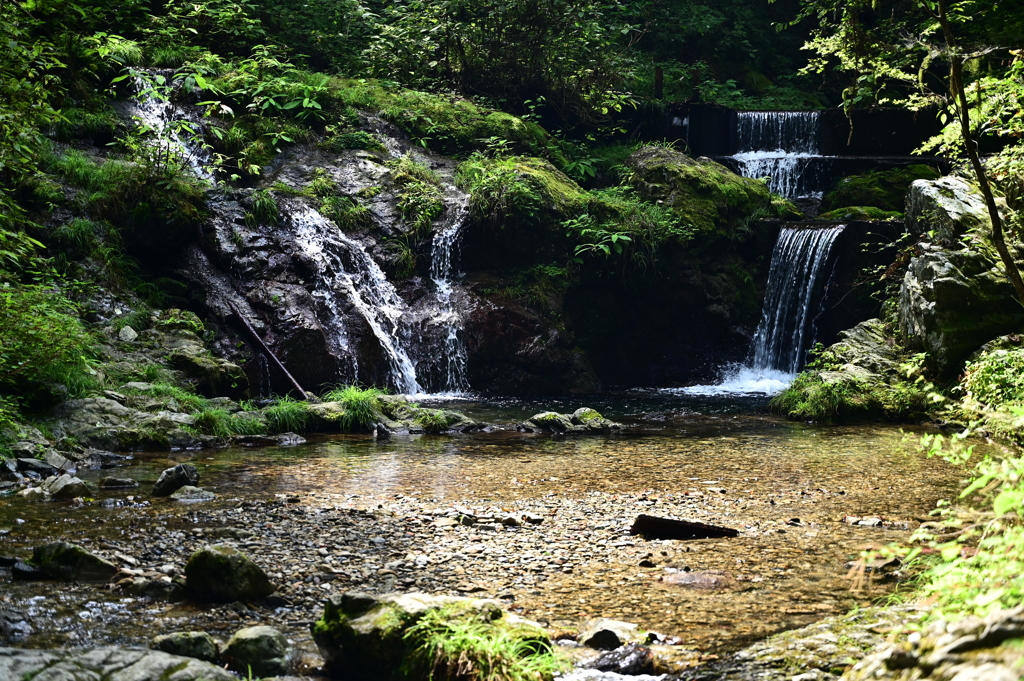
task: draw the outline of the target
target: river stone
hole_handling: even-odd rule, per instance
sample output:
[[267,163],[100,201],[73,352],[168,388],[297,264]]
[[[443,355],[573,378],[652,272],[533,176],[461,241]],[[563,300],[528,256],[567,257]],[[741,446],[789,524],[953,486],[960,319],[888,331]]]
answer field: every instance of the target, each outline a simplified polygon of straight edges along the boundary
[[634,643],[628,643],[607,652],[598,657],[583,664],[585,668],[593,669],[604,672],[612,672],[617,674],[633,676],[654,672],[654,656],[650,648]]
[[76,545],[65,542],[53,542],[34,548],[31,562],[40,569],[43,575],[49,578],[66,581],[109,581],[118,571],[114,564]]
[[275,589],[263,569],[244,554],[229,546],[223,545],[211,545],[203,548],[192,554],[185,567],[185,575],[188,589],[192,596],[201,602],[226,602],[260,600],[271,594]]
[[0,648],[0,680],[37,679],[41,681],[238,681],[235,675],[210,663],[190,658],[173,655],[160,651],[131,648],[107,647],[83,650],[44,650]]
[[131,342],[136,340],[139,335],[137,331],[127,324],[118,332],[118,338],[123,342]]
[[47,496],[44,490],[40,487],[28,487],[18,492],[17,495],[29,502],[38,502],[47,500]]
[[628,642],[635,642],[640,638],[636,624],[605,618],[595,618],[584,622],[577,637],[577,641],[582,645],[593,648],[609,650],[617,648]]
[[250,674],[254,677],[281,676],[288,673],[288,642],[279,630],[269,626],[255,626],[242,629],[234,634],[221,652],[221,659],[231,669],[243,675]]
[[56,500],[62,500],[73,499],[77,497],[89,497],[93,494],[85,482],[78,478],[68,474],[64,474],[59,476],[50,478],[43,482],[41,486],[44,492]]
[[153,496],[169,496],[177,490],[186,486],[198,486],[200,475],[196,468],[192,464],[183,463],[163,471],[156,482],[153,487]]
[[24,479],[25,476],[19,471],[17,459],[9,458],[4,458],[0,460],[0,480],[11,482],[18,482]]
[[99,486],[101,490],[119,489],[134,488],[139,486],[138,481],[130,478],[121,478],[108,476],[100,479]]
[[35,632],[22,611],[10,609],[0,608],[0,641],[10,641],[23,639]]
[[194,502],[209,501],[214,499],[218,496],[210,491],[198,487],[190,486],[184,486],[173,493],[170,498],[178,501],[187,502]]
[[967,249],[953,251],[925,244],[920,255],[911,260],[900,290],[898,314],[900,331],[911,347],[926,351],[931,365],[941,379],[953,379],[963,366],[968,356],[983,344],[998,336],[1019,331],[1024,324],[1024,311],[1016,300],[1013,288],[996,262],[981,254]]
[[572,415],[561,414],[549,411],[536,414],[517,426],[517,430],[524,432],[545,432],[562,434],[567,433],[597,433],[621,429],[622,425],[604,418],[595,410],[585,407],[576,410]]
[[45,478],[59,474],[58,469],[50,464],[34,458],[25,457],[16,459],[19,472],[27,476],[37,478]]
[[376,595],[357,592],[331,595],[326,603],[323,617],[312,626],[313,637],[325,659],[325,666],[332,674],[361,681],[388,681],[399,678],[402,661],[416,642],[404,639],[405,632],[429,611],[444,608],[484,623],[496,630],[505,630],[505,634],[529,643],[537,649],[550,649],[551,644],[546,632],[536,623],[502,611],[498,603],[491,600],[464,598],[417,593]]
[[216,664],[219,659],[219,647],[216,640],[208,633],[201,631],[191,631],[187,632],[176,632],[169,634],[156,636],[151,641],[149,647],[155,650],[159,650],[170,654],[202,660]]

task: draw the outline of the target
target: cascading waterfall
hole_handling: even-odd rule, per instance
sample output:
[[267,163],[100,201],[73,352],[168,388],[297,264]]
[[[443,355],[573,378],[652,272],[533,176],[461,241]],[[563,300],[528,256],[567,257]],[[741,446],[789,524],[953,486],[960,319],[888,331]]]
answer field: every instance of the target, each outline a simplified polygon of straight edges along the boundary
[[821,198],[820,177],[822,165],[828,158],[819,155],[817,146],[819,113],[812,111],[795,112],[759,111],[747,111],[737,113],[737,126],[739,153],[731,157],[738,163],[740,174],[746,177],[768,177],[770,190],[789,199],[814,197]]
[[168,100],[155,96],[150,85],[142,77],[137,77],[134,82],[137,90],[135,113],[137,119],[157,135],[156,147],[163,152],[176,157],[189,168],[198,177],[211,183],[215,183],[215,178],[209,166],[211,161],[209,150],[197,141],[200,123],[197,117],[175,106]]
[[309,260],[314,264],[320,284],[314,294],[330,311],[332,319],[330,325],[339,354],[351,355],[344,334],[344,317],[337,304],[338,299],[348,299],[371,329],[385,354],[388,362],[394,389],[403,394],[416,394],[422,392],[408,348],[409,333],[403,327],[402,319],[407,307],[380,268],[360,243],[347,237],[338,227],[311,208],[302,205],[286,215],[293,228],[296,240]]
[[437,323],[442,327],[444,335],[443,348],[444,352],[441,358],[441,374],[444,379],[443,392],[465,392],[469,387],[466,375],[467,353],[465,345],[460,336],[462,318],[455,309],[453,301],[454,284],[458,277],[459,250],[464,225],[469,213],[469,195],[460,195],[456,203],[448,206],[450,217],[444,226],[436,232],[432,244],[432,255],[430,276],[435,286],[437,301]]
[[823,228],[785,228],[780,232],[771,261],[767,293],[762,309],[762,319],[755,334],[752,368],[756,370],[775,370],[795,374],[803,367],[806,353],[815,339],[814,319],[826,281],[826,272],[834,241],[845,228],[841,225]]
[[768,290],[762,307],[761,319],[754,337],[752,360],[749,365],[731,367],[721,384],[696,386],[680,389],[684,393],[702,395],[730,394],[777,393],[786,387],[802,367],[808,350],[815,341],[815,318],[820,311],[825,288],[831,273],[830,267],[833,244],[846,226],[839,225],[821,228],[782,228],[775,246],[769,270]]

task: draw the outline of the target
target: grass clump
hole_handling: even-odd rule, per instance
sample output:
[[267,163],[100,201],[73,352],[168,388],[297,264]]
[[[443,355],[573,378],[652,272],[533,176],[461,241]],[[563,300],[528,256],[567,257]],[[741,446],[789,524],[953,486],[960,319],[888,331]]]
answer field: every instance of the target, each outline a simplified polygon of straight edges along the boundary
[[433,434],[438,434],[446,432],[455,423],[459,420],[459,416],[452,412],[440,409],[417,409],[414,417],[414,421],[423,428],[426,433]]
[[232,414],[222,408],[207,408],[193,415],[195,422],[194,426],[199,432],[220,437],[228,437],[236,435],[258,435],[265,434],[268,429],[267,422],[253,414]]
[[501,620],[493,621],[486,618],[494,613],[470,611],[450,607],[431,610],[405,631],[404,638],[412,647],[405,663],[408,677],[457,681],[549,681],[570,665],[555,652],[544,632],[533,627],[511,625]]
[[[171,401],[170,406],[182,412],[193,414],[209,410],[209,403],[207,399],[190,391],[167,382],[153,382],[145,388],[122,388],[123,391],[130,395],[145,395],[157,398],[166,398]],[[153,369],[152,373],[155,378],[164,374],[166,370]],[[148,365],[147,369],[150,367],[154,367],[158,365]]]
[[275,403],[265,408],[263,414],[267,421],[268,428],[272,433],[295,432],[303,432],[311,417],[307,403],[287,396],[277,397]]
[[434,221],[440,217],[444,210],[445,206],[440,188],[440,178],[436,173],[415,159],[410,153],[388,164],[392,171],[392,179],[398,190],[398,208],[410,232],[420,239],[431,232]]
[[352,432],[373,427],[379,419],[379,415],[381,411],[381,397],[386,394],[383,390],[372,388],[363,389],[355,386],[345,386],[332,389],[323,395],[324,400],[330,402],[339,402],[344,412],[337,421],[342,432]]

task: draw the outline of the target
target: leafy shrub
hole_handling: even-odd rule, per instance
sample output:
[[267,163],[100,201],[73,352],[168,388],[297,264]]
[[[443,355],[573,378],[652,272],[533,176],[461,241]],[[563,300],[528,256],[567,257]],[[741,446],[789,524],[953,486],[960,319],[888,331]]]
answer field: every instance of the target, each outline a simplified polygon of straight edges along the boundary
[[414,418],[415,422],[422,426],[425,432],[433,434],[438,434],[446,431],[458,420],[458,416],[451,412],[440,409],[418,409]]
[[277,397],[275,403],[263,410],[270,432],[276,433],[291,432],[303,432],[310,418],[307,402],[297,400],[288,396]]
[[379,389],[374,388],[362,389],[355,386],[346,386],[333,389],[324,394],[323,399],[327,401],[340,403],[344,411],[338,422],[342,431],[349,432],[372,428],[378,420],[381,409],[381,396],[387,393]]
[[959,387],[965,398],[990,408],[1013,405],[1024,406],[1024,348],[1001,348],[982,353],[979,357],[967,363]]
[[0,283],[0,388],[9,394],[33,398],[63,394],[69,397],[81,396],[97,384],[88,362],[93,354],[92,339],[79,320],[77,307],[54,289],[36,285],[14,285]]

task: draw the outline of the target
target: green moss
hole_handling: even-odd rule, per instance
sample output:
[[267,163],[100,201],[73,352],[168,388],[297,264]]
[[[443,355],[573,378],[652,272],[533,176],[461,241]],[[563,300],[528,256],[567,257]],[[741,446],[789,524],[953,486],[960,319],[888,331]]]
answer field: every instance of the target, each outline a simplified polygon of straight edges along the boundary
[[434,221],[440,217],[444,210],[445,206],[440,186],[440,179],[437,174],[415,159],[410,153],[398,159],[387,162],[392,171],[392,180],[397,188],[398,200],[398,208],[406,224],[407,230],[418,238],[423,239],[431,232]]
[[386,149],[380,138],[373,134],[360,130],[348,132],[328,134],[318,145],[322,148],[329,151],[337,152],[345,150],[354,149],[384,152]]
[[834,221],[853,220],[881,221],[888,220],[902,220],[904,216],[902,212],[896,211],[888,211],[871,206],[851,206],[833,210],[820,214],[817,219]]
[[577,418],[584,423],[586,423],[597,420],[603,420],[603,416],[595,410],[590,408],[584,408],[577,413]]
[[710,234],[731,235],[748,227],[751,218],[775,216],[775,210],[769,190],[763,182],[738,176],[723,165],[708,160],[696,161],[682,153],[665,147],[649,146],[640,149],[629,158],[627,182],[636,188],[642,198],[669,207],[675,211],[686,224],[692,225],[694,234]]
[[907,166],[884,171],[874,171],[844,178],[829,192],[824,196],[821,206],[823,211],[831,211],[848,206],[871,207],[890,212],[903,211],[905,198],[910,184],[917,179],[937,179],[942,174],[935,168],[921,163]]

